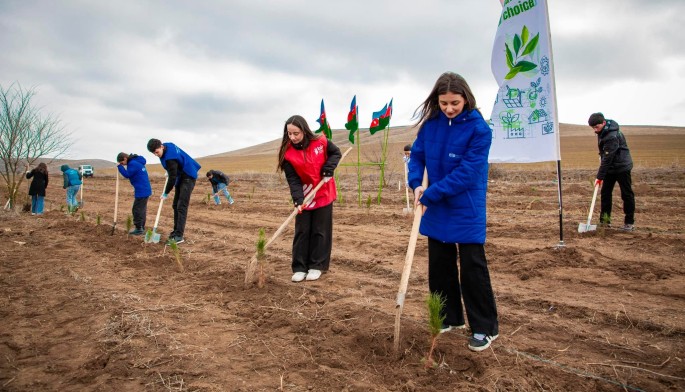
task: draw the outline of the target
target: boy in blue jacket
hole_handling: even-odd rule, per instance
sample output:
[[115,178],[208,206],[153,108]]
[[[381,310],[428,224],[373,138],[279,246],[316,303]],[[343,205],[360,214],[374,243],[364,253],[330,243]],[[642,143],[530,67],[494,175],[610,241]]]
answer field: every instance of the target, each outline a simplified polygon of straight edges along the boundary
[[184,233],[190,199],[193,190],[196,182],[200,165],[184,151],[171,142],[163,143],[157,139],[149,139],[146,149],[159,158],[162,165],[168,173],[168,183],[160,199],[166,199],[170,190],[175,189],[175,193],[173,201],[174,219],[174,227],[168,238],[167,244],[174,242],[178,244],[184,242]]
[[145,229],[147,205],[148,199],[152,192],[146,167],[146,161],[144,157],[134,154],[127,154],[122,152],[117,155],[118,171],[124,178],[128,178],[134,189],[134,202],[132,208],[133,222],[135,226],[128,234],[135,235],[141,235],[145,233]]

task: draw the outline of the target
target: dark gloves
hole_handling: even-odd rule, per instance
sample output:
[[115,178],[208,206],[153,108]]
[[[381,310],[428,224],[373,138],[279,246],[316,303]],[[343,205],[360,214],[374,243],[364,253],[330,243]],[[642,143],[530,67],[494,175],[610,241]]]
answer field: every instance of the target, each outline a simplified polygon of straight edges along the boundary
[[330,170],[322,169],[321,174],[324,177],[333,177],[334,173],[333,174],[333,170]]

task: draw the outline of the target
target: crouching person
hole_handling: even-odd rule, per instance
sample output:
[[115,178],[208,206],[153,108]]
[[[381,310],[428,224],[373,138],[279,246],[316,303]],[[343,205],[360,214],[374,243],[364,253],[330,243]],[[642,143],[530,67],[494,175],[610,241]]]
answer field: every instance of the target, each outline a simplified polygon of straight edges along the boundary
[[210,170],[205,174],[212,186],[212,191],[214,200],[216,205],[221,204],[220,196],[221,192],[226,198],[229,204],[234,204],[234,201],[227,188],[230,181],[229,177],[221,171],[215,170]]

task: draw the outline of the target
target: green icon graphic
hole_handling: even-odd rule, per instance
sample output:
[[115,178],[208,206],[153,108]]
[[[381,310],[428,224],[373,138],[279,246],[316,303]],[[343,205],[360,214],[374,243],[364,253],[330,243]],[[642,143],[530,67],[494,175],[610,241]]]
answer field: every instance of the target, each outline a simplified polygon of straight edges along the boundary
[[515,34],[512,44],[513,46],[513,53],[508,43],[505,43],[507,64],[509,71],[505,77],[506,81],[513,78],[520,72],[526,72],[537,68],[537,64],[527,60],[526,59],[537,47],[539,40],[539,33],[529,40],[529,36],[530,34],[527,26],[523,26],[521,35]]

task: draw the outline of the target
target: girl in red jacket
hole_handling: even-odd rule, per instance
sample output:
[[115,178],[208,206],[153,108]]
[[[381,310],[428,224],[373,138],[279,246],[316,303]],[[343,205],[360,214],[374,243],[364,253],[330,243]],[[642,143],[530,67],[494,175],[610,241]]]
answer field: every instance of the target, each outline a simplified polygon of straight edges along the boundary
[[[341,158],[341,153],[338,147],[325,137],[314,135],[304,118],[295,114],[287,120],[284,127],[282,141],[279,153],[278,169],[285,173],[295,207],[299,210],[300,214],[296,217],[292,259],[293,282],[318,280],[323,272],[329,269],[332,246],[332,205],[336,198],[336,187],[333,178],[333,173]],[[322,180],[325,184],[318,190],[310,203],[303,204],[305,198]]]

